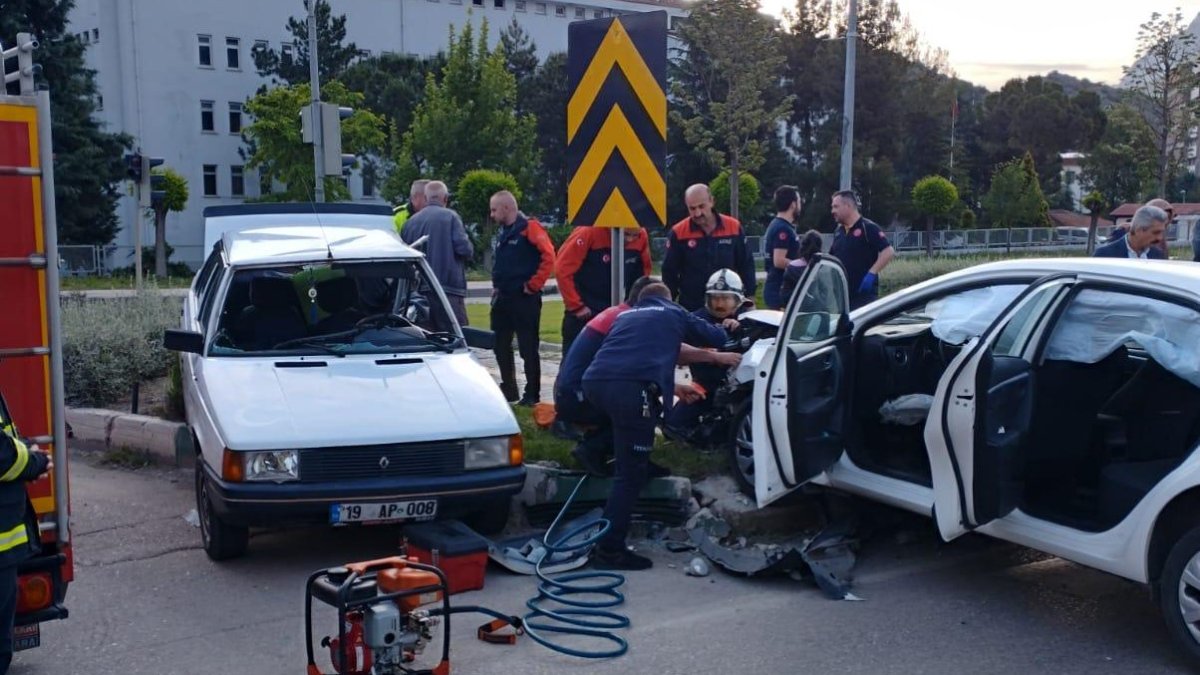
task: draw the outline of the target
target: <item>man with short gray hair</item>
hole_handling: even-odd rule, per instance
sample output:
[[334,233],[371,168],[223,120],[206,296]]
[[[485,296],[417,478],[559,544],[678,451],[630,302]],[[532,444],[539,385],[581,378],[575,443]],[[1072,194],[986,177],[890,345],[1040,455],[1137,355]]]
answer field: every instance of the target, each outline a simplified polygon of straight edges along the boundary
[[1093,257],[1141,259],[1166,259],[1166,255],[1161,250],[1160,246],[1164,236],[1168,218],[1167,212],[1156,206],[1146,206],[1139,207],[1130,222],[1127,235],[1096,249]]
[[409,203],[394,208],[394,224],[397,234],[401,234],[404,226],[409,219],[418,212],[426,205],[425,188],[430,181],[424,179],[420,179],[413,182],[410,187]]
[[[446,207],[449,193],[446,184],[440,181],[427,181],[423,188],[424,207],[408,221],[400,235],[404,242],[411,245],[422,237],[428,237],[421,248],[446,295],[454,315],[461,327],[468,323],[465,307],[466,287],[465,268],[472,258],[474,251],[459,214]],[[432,322],[436,330],[453,333],[453,324],[438,303],[431,298]]]

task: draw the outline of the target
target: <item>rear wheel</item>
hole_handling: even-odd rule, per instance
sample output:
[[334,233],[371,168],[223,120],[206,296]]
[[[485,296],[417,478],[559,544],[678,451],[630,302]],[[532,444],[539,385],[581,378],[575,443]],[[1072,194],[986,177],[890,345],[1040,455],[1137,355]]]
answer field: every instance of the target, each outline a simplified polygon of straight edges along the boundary
[[197,456],[195,466],[195,482],[196,506],[199,518],[203,549],[211,560],[220,561],[239,557],[245,554],[248,546],[248,528],[229,524],[221,519],[213,508],[210,483],[204,472],[203,457]]
[[463,520],[470,528],[483,535],[493,535],[502,532],[508,523],[511,507],[511,499],[505,499],[497,502],[484,509],[466,516]]
[[1160,608],[1171,635],[1190,657],[1194,665],[1200,665],[1200,527],[1196,527],[1186,533],[1176,542],[1167,559],[1158,583]]
[[729,428],[729,440],[726,444],[730,472],[742,493],[750,497],[755,497],[754,474],[754,451],[752,431],[752,413],[751,402],[747,400],[739,406],[733,414]]

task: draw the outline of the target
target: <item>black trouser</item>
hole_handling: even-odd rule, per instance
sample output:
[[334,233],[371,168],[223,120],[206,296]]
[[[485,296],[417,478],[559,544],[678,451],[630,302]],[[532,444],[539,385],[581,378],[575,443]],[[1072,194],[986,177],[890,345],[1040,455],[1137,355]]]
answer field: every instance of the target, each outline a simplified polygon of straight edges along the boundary
[[648,477],[649,456],[653,446],[656,426],[661,408],[658,394],[650,383],[624,380],[602,381],[585,381],[584,388],[588,401],[607,414],[612,423],[613,443],[616,466],[612,489],[605,506],[604,517],[610,524],[610,528],[596,545],[604,552],[623,551],[636,500]]
[[539,350],[539,333],[542,299],[540,294],[501,294],[494,296],[491,312],[491,328],[495,335],[495,345],[494,350],[501,375],[501,388],[507,398],[515,399],[518,391],[515,374],[515,362],[512,347],[514,333],[518,342],[519,352],[524,363],[524,373],[526,380],[524,392],[527,398],[539,398],[541,373]]
[[13,634],[17,597],[17,568],[15,564],[0,566],[0,675],[7,673],[13,656]]
[[[453,332],[453,326],[449,316],[436,297],[431,297],[431,323],[435,330],[443,332]],[[459,325],[464,327],[468,325],[464,296],[447,294],[447,301],[452,312]]]
[[570,424],[585,427],[579,445],[587,451],[607,456],[612,454],[613,435],[611,421],[606,414],[582,396],[583,391],[568,391],[556,390],[555,395],[555,406],[556,418]]
[[587,324],[591,317],[585,319],[581,319],[577,317],[568,310],[564,314],[561,328],[563,344],[562,345],[562,352],[564,359],[569,350],[571,345]]

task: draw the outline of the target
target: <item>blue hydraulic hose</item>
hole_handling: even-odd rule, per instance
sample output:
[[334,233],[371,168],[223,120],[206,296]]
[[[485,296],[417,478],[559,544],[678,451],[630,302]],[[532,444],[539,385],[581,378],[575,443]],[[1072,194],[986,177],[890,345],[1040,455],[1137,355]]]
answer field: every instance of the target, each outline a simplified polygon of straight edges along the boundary
[[[624,604],[624,596],[618,589],[625,581],[624,576],[613,572],[575,572],[549,577],[542,569],[542,564],[557,554],[576,551],[592,546],[610,529],[611,523],[605,518],[588,521],[564,533],[551,543],[550,539],[587,478],[583,475],[542,539],[546,553],[535,566],[535,573],[540,581],[537,595],[527,601],[526,605],[531,611],[523,617],[524,629],[531,639],[552,650],[571,656],[596,659],[623,656],[628,650],[628,641],[612,632],[630,626],[627,616],[604,610]],[[592,637],[611,642],[616,646],[607,650],[584,650],[563,646],[543,636],[541,632]],[[599,525],[599,531],[575,543],[567,543],[574,537]],[[561,607],[542,607],[543,602],[558,603]],[[592,596],[589,601],[574,596]]]

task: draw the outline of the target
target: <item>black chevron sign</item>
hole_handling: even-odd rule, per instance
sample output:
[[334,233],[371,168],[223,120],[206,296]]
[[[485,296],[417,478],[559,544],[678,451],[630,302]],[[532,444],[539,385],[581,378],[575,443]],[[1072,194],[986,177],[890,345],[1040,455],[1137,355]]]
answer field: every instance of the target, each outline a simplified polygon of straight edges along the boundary
[[667,105],[665,90],[666,67],[667,13],[659,11],[570,23],[568,30],[568,73],[572,93],[567,106],[568,216],[572,224],[620,228],[666,226],[666,191],[665,176]]

